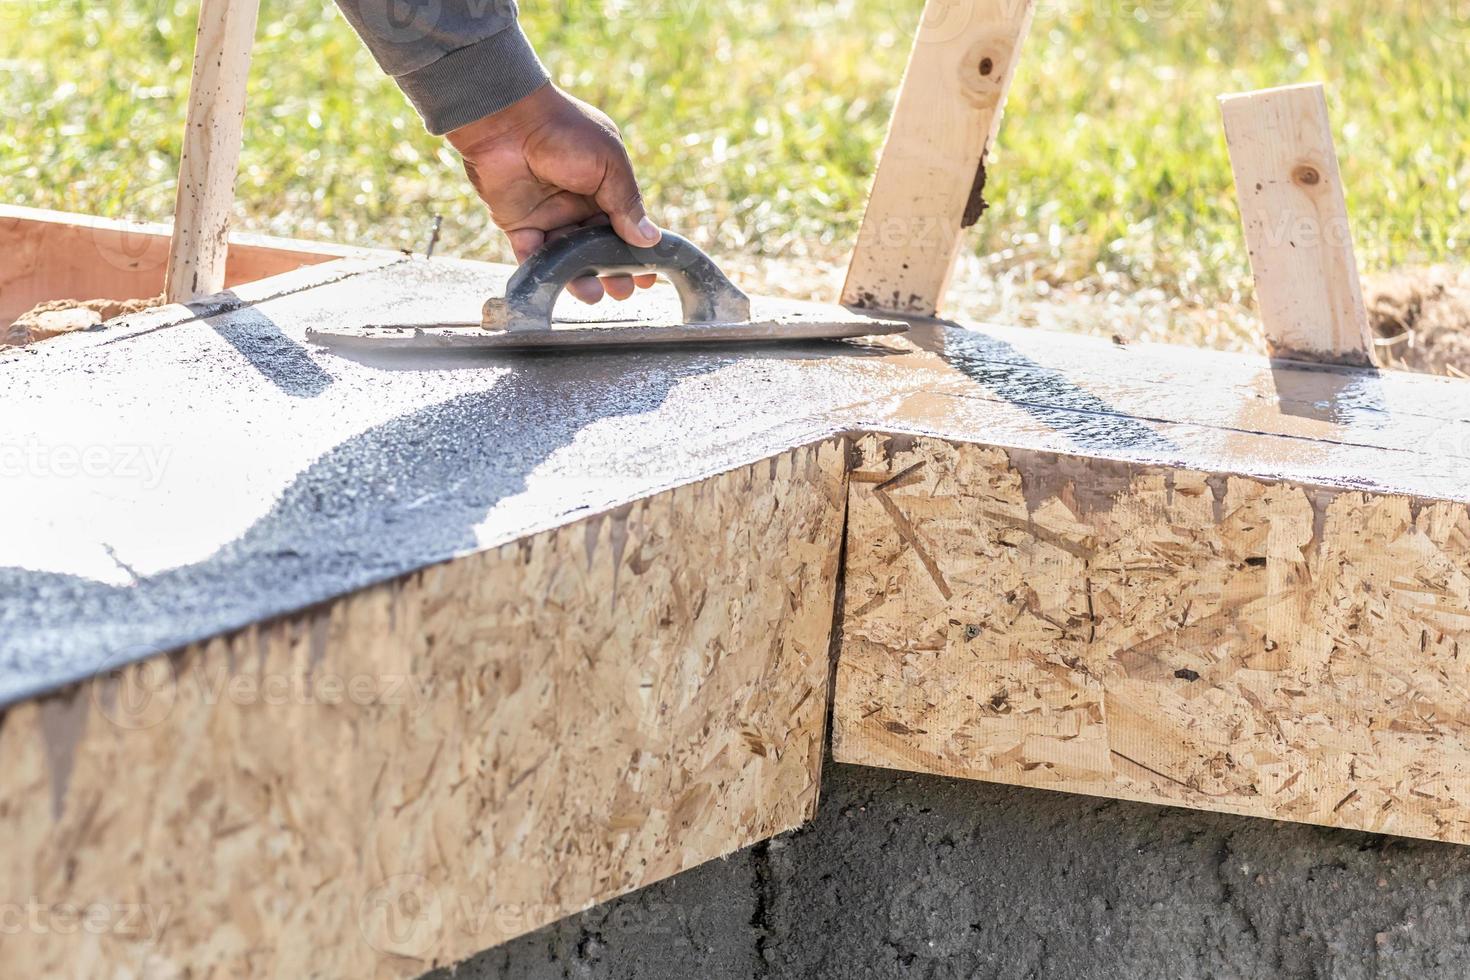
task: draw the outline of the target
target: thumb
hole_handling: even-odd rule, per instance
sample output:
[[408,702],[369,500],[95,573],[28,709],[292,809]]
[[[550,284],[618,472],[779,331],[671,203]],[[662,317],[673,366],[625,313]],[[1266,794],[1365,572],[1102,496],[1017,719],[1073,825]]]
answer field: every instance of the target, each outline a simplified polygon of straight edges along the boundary
[[609,217],[614,229],[623,240],[634,246],[651,247],[660,240],[661,232],[647,216],[640,191],[629,158],[620,145],[606,164],[603,178],[594,195],[595,202]]

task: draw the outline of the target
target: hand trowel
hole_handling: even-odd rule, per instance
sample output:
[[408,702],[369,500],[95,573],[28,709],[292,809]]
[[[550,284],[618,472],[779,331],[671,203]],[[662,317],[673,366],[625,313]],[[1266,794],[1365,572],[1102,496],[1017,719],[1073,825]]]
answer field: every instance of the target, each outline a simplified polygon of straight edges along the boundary
[[[317,343],[359,349],[431,349],[462,348],[511,351],[569,347],[592,348],[663,345],[755,343],[841,339],[902,333],[909,328],[904,322],[862,316],[839,306],[799,304],[753,316],[751,299],[734,285],[703,251],[683,237],[665,230],[659,243],[646,249],[626,243],[608,226],[583,228],[547,244],[520,267],[507,283],[504,296],[486,301],[481,322],[351,326],[308,329],[307,338]],[[557,320],[552,311],[564,287],[576,277],[660,273],[675,286],[682,310],[682,322],[658,323],[641,320]]]

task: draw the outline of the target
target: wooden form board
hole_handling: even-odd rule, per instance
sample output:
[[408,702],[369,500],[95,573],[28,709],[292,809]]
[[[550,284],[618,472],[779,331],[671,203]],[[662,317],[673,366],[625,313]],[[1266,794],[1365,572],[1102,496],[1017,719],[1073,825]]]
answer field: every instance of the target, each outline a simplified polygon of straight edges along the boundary
[[165,288],[168,303],[186,303],[221,291],[225,284],[228,236],[243,129],[247,81],[260,0],[201,0],[185,131],[179,168],[174,223]]
[[845,305],[917,316],[934,316],[939,308],[964,232],[978,220],[985,207],[986,159],[997,133],[1022,46],[1035,12],[1035,0],[928,0],[902,84],[842,294]]
[[[163,225],[125,221],[0,204],[0,254],[6,259],[0,269],[0,324],[6,324],[40,303],[62,299],[141,299],[162,294],[171,230]],[[223,284],[228,288],[343,257],[368,254],[365,250],[336,245],[241,234],[231,234]]]
[[1165,467],[1130,465],[941,440],[874,437],[863,440],[851,482],[841,657],[836,691],[834,757],[843,761],[1080,793],[1465,843],[1470,842],[1470,665],[1470,513],[1466,505]]
[[1275,356],[1361,365],[1374,364],[1374,349],[1360,283],[1344,189],[1323,87],[1317,83],[1224,97],[1221,106],[1261,316],[1269,348]]
[[[42,926],[5,937],[5,969],[16,976],[147,975],[411,977],[803,823],[815,810],[828,700],[829,644],[843,507],[844,445],[829,441],[659,495],[620,510],[422,571],[336,603],[199,644],[10,710],[0,730],[0,823],[8,844],[0,854],[3,895],[34,896]],[[96,929],[53,929],[71,904],[96,911]]]

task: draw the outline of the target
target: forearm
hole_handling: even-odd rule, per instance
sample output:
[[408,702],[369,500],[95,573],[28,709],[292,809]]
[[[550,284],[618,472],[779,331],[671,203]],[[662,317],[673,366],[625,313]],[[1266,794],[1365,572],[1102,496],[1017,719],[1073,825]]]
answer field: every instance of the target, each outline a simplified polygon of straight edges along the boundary
[[416,4],[393,0],[336,0],[346,17],[363,39],[384,71],[393,77],[418,110],[430,132],[438,136],[515,103],[546,83],[548,75],[516,21],[516,7],[508,0],[429,0]]

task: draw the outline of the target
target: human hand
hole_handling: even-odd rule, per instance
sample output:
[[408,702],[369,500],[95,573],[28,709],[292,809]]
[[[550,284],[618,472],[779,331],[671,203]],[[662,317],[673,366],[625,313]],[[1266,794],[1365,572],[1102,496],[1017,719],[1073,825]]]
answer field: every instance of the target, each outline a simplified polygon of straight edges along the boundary
[[[548,84],[509,107],[446,134],[462,157],[467,175],[497,224],[507,235],[517,260],[522,263],[544,244],[582,226],[607,223],[631,246],[650,247],[658,242],[662,233],[646,214],[632,165],[615,124],[603,113]],[[597,303],[604,294],[620,300],[629,298],[637,288],[652,286],[656,275],[585,277],[568,284],[567,291],[586,303]]]

